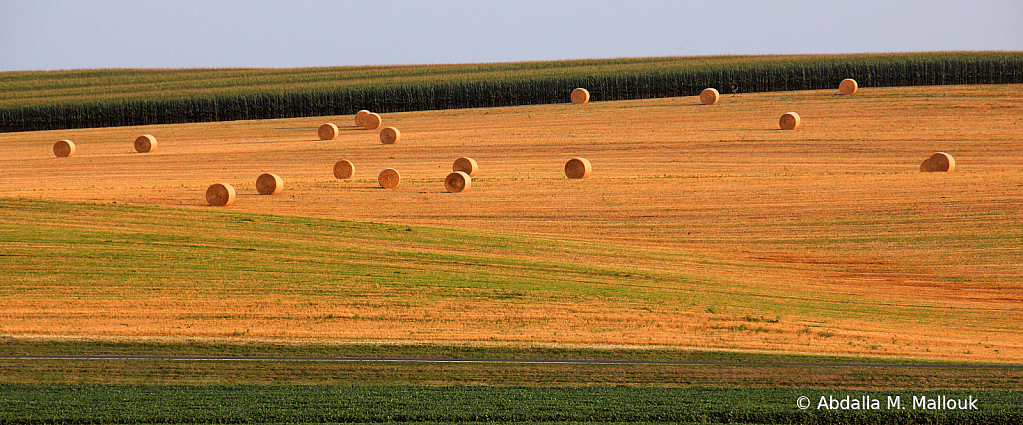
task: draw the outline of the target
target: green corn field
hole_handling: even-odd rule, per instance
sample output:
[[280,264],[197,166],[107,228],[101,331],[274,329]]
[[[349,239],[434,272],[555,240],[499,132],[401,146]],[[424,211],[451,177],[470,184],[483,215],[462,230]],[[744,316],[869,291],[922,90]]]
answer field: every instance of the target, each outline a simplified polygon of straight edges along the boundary
[[594,101],[693,96],[709,86],[723,94],[836,88],[844,78],[855,78],[861,87],[1023,83],[1023,52],[963,52],[875,55],[667,58],[408,67],[282,70],[124,70],[2,73],[0,82],[0,132],[6,132],[343,115],[366,109],[384,113],[429,110],[565,103],[572,88],[587,87]]

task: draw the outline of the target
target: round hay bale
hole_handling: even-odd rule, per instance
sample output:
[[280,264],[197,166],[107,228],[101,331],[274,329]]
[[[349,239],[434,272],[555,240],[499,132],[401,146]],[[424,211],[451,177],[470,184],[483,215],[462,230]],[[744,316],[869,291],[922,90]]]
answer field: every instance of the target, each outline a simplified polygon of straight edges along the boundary
[[446,190],[450,193],[458,193],[470,187],[472,179],[471,179],[470,175],[465,172],[459,171],[455,171],[446,176],[444,183]]
[[352,177],[354,173],[354,167],[353,163],[347,160],[340,160],[334,165],[333,169],[333,173],[336,179],[348,179]]
[[363,128],[369,130],[374,130],[380,127],[382,120],[381,115],[374,113],[369,113],[362,119]]
[[361,127],[363,126],[363,119],[364,119],[366,115],[370,114],[371,112],[367,110],[361,110],[355,115],[354,119],[356,126]]
[[701,92],[700,97],[701,102],[705,105],[713,105],[717,103],[720,97],[718,90],[711,88],[707,88]]
[[839,87],[839,91],[841,95],[851,95],[855,93],[858,89],[858,85],[856,81],[852,79],[845,79],[840,83]]
[[73,141],[67,140],[60,140],[54,144],[53,148],[53,152],[56,157],[69,157],[73,156],[76,150],[76,147]]
[[325,123],[318,128],[318,136],[320,140],[335,140],[339,133],[338,127],[332,123]]
[[236,195],[235,189],[229,183],[216,183],[211,185],[206,192],[206,200],[210,206],[227,206],[234,202]]
[[921,164],[920,170],[923,172],[952,172],[955,168],[955,161],[952,156],[944,152],[937,152],[932,155]]
[[565,173],[568,178],[573,179],[580,179],[588,177],[592,173],[592,168],[591,164],[586,158],[577,157],[569,160],[565,165]]
[[257,177],[256,182],[256,186],[257,192],[261,195],[276,195],[281,193],[283,189],[283,181],[280,176],[270,173],[264,173]]
[[155,137],[149,134],[143,134],[135,139],[134,144],[134,148],[136,152],[141,153],[149,153],[155,151],[157,145],[157,141]]
[[930,171],[929,158],[923,161],[920,166],[920,171],[923,172],[928,172]]
[[452,172],[465,172],[468,176],[473,177],[477,174],[478,170],[478,165],[476,161],[472,158],[466,157],[462,157],[455,160],[452,167]]
[[382,144],[394,144],[400,140],[401,134],[397,128],[393,127],[387,127],[382,129],[379,136]]
[[800,117],[797,113],[793,112],[787,112],[780,117],[779,123],[781,130],[793,130],[799,127],[800,123]]
[[571,96],[571,101],[576,104],[584,104],[588,103],[590,99],[590,95],[587,89],[581,88],[577,88],[572,91]]
[[387,168],[382,170],[378,176],[378,182],[382,188],[391,189],[397,187],[400,181],[400,175],[398,171],[393,168]]

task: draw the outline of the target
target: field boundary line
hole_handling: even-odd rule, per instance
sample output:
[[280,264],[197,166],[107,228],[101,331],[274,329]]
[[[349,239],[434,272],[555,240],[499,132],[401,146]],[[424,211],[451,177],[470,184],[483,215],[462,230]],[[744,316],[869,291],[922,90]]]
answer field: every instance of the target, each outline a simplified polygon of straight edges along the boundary
[[945,369],[1023,369],[1023,365],[922,364],[864,363],[787,362],[688,361],[629,360],[595,359],[478,359],[438,358],[388,358],[366,357],[294,357],[272,356],[146,356],[124,355],[0,355],[0,360],[158,360],[181,361],[266,361],[289,362],[362,362],[461,363],[528,364],[589,364],[634,365],[701,366],[781,366],[804,367],[856,367],[879,368],[922,368]]

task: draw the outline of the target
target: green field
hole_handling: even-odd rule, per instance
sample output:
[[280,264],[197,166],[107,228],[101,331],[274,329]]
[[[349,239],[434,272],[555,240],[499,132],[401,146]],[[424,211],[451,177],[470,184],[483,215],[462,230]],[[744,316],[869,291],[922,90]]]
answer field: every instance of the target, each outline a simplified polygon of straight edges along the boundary
[[432,65],[337,67],[282,69],[111,69],[52,71],[25,71],[0,73],[0,107],[62,104],[115,100],[158,100],[208,96],[332,90],[342,88],[360,88],[416,85],[426,83],[471,83],[476,82],[530,80],[554,77],[567,78],[611,77],[656,72],[661,73],[695,71],[723,72],[728,70],[779,67],[810,69],[832,66],[864,66],[882,69],[886,64],[909,63],[937,63],[967,60],[1012,63],[1021,59],[1019,52],[948,52],[942,53],[858,54],[844,55],[655,57],[538,62]]
[[[509,423],[713,423],[874,424],[934,423],[945,424],[1009,424],[1021,420],[1023,393],[1016,391],[920,391],[914,392],[840,391],[812,389],[772,389],[595,387],[546,388],[528,387],[430,387],[408,386],[384,387],[340,386],[78,386],[0,385],[0,423],[18,424],[87,423],[93,424],[236,423]],[[920,400],[942,398],[962,400],[969,410],[926,410]],[[818,409],[822,400],[839,408],[847,396],[846,407],[853,399],[866,400],[867,409],[851,410]],[[810,398],[812,406],[805,411],[795,407],[798,397]]]
[[[518,300],[525,298],[554,298],[624,297],[638,301],[651,301],[664,295],[640,282],[647,280],[679,279],[701,284],[713,277],[662,274],[654,270],[640,271],[630,266],[602,266],[595,262],[566,261],[566,250],[598,259],[626,255],[638,261],[666,254],[620,251],[618,247],[568,239],[553,239],[512,234],[268,215],[243,214],[119,205],[1,199],[5,220],[0,225],[0,239],[5,245],[0,280],[9,284],[5,290],[67,286],[126,288],[150,288],[154,292],[214,287],[225,296],[277,288],[313,298],[332,297],[364,297],[360,290],[368,285],[386,286],[398,293],[421,289],[436,298],[450,297]],[[393,299],[395,307],[409,300]],[[85,223],[75,217],[90,217]]]
[[795,355],[701,350],[620,348],[616,349],[490,346],[467,344],[288,344],[252,341],[229,343],[172,343],[168,342],[38,341],[5,337],[2,353],[9,356],[192,356],[237,358],[254,357],[400,359],[497,359],[582,360],[688,362],[684,364],[569,363],[464,361],[460,362],[388,361],[246,360],[102,359],[0,358],[0,384],[107,385],[234,385],[241,384],[275,385],[472,386],[523,386],[564,387],[621,385],[647,387],[798,388],[886,391],[931,390],[935,388],[984,391],[1015,390],[1023,376],[1023,367],[972,365],[951,366],[946,363],[853,357]]
[[680,57],[483,64],[281,69],[92,70],[0,73],[0,132],[319,116],[352,114],[364,108],[376,112],[393,112],[558,103],[568,102],[568,93],[575,87],[587,87],[594,101],[652,98],[695,95],[707,87],[717,88],[722,94],[835,88],[844,78],[854,78],[864,87],[964,84],[1003,84],[1023,82],[1023,54],[1016,52],[942,52],[924,53],[833,55]]

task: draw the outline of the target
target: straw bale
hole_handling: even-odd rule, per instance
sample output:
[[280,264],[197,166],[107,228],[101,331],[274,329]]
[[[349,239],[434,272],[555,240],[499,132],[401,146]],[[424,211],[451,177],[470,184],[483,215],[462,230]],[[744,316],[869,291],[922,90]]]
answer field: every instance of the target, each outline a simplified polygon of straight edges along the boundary
[[474,177],[477,173],[479,168],[477,162],[472,158],[466,157],[462,157],[455,160],[452,166],[452,171],[457,172],[459,171],[464,172],[471,177]]
[[348,179],[352,177],[354,173],[354,167],[353,163],[347,160],[342,159],[335,164],[333,168],[333,173],[336,179]]
[[370,130],[374,130],[380,127],[382,120],[381,116],[376,113],[369,113],[363,118],[362,123],[364,129]]
[[206,192],[206,200],[210,206],[227,206],[234,202],[236,195],[235,189],[229,183],[216,183],[211,185]]
[[792,130],[797,129],[800,125],[801,118],[797,113],[793,112],[787,112],[780,117],[779,123],[781,130]]
[[943,152],[938,152],[933,154],[921,164],[920,170],[923,172],[952,172],[955,168],[955,160],[950,154]]
[[851,95],[855,93],[858,89],[858,85],[856,81],[852,79],[845,79],[840,83],[839,87],[839,91],[841,95]]
[[718,90],[711,88],[707,88],[701,92],[700,97],[701,102],[705,105],[713,105],[717,103],[720,97]]
[[387,168],[382,170],[378,176],[378,182],[382,188],[391,189],[397,187],[400,181],[400,174],[396,169],[392,168]]
[[339,133],[338,127],[332,123],[325,123],[318,128],[318,136],[320,140],[335,140]]
[[393,144],[397,143],[400,139],[401,135],[400,131],[394,127],[387,127],[382,129],[379,136],[382,144]]
[[141,153],[149,153],[155,151],[157,145],[157,141],[155,137],[149,134],[143,134],[135,139],[134,144],[134,148],[136,152]]
[[359,127],[363,127],[363,119],[364,119],[366,115],[370,114],[371,112],[367,110],[361,110],[354,116],[355,125]]
[[572,91],[571,96],[571,101],[576,104],[584,104],[588,103],[590,99],[590,95],[587,89],[581,88],[577,88]]
[[590,176],[592,169],[591,163],[586,158],[577,157],[569,160],[565,165],[565,173],[568,178],[573,179],[581,179]]
[[462,171],[454,171],[446,176],[444,183],[446,190],[451,193],[458,193],[470,187],[472,179],[471,179],[470,175]]
[[60,140],[53,145],[53,152],[56,157],[70,157],[74,155],[76,150],[76,145],[70,140]]
[[261,195],[276,195],[281,193],[283,189],[283,181],[280,176],[270,173],[264,173],[257,177],[256,184],[257,192]]

